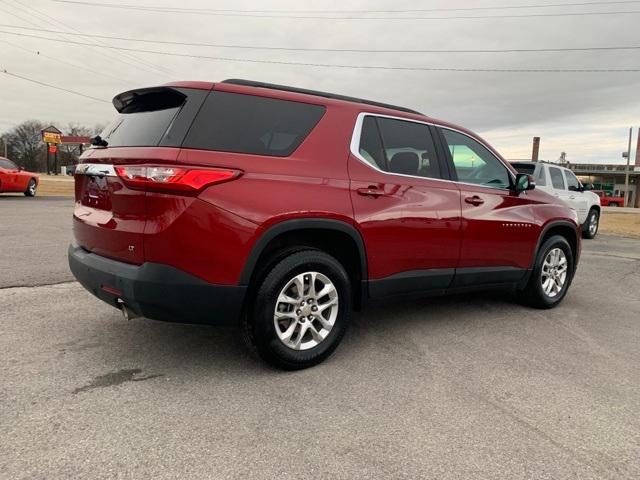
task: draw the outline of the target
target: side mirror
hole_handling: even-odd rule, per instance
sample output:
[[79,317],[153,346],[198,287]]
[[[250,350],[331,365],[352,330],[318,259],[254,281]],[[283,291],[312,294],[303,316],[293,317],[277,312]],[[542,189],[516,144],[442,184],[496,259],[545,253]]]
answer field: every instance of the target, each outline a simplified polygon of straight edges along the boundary
[[520,173],[516,175],[515,186],[515,190],[518,194],[523,191],[530,190],[534,189],[536,185],[534,179],[531,175]]
[[18,170],[20,171],[24,171],[24,167],[20,166],[18,166]]
[[583,186],[578,186],[578,187],[571,185],[573,186],[569,186],[568,189],[570,191],[578,192],[582,192],[585,190]]

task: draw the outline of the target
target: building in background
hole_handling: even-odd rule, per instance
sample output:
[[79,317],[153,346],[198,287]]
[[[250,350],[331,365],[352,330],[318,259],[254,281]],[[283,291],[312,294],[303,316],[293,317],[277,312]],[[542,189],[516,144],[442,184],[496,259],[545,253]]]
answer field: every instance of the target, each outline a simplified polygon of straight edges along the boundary
[[[573,171],[582,183],[592,183],[595,190],[602,190],[613,196],[624,196],[625,186],[625,176],[626,164],[600,164],[568,163],[565,166]],[[629,206],[640,207],[640,166],[638,163],[640,159],[636,157],[636,165],[630,165],[629,170],[629,191],[627,195]]]

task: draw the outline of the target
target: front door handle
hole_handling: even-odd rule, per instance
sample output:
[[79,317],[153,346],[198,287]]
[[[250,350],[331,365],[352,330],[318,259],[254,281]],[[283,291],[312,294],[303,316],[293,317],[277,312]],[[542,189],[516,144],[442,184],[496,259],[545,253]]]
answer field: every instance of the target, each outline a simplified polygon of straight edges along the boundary
[[357,191],[358,194],[363,196],[367,196],[376,198],[380,196],[384,195],[384,191],[380,189],[375,186],[370,186],[366,188],[358,188]]
[[473,195],[475,196],[465,198],[465,202],[472,205],[477,206],[484,204],[484,200],[480,197],[476,195]]

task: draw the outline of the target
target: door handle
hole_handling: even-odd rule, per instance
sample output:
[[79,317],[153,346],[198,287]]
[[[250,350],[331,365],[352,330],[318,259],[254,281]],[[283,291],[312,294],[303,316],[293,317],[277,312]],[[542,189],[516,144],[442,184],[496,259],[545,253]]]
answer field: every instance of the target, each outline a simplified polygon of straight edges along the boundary
[[476,195],[473,195],[475,196],[465,198],[465,202],[472,205],[477,206],[484,204],[484,200],[480,197]]
[[358,194],[363,196],[367,196],[376,198],[380,196],[384,195],[384,191],[375,186],[370,186],[366,188],[358,188],[357,191]]

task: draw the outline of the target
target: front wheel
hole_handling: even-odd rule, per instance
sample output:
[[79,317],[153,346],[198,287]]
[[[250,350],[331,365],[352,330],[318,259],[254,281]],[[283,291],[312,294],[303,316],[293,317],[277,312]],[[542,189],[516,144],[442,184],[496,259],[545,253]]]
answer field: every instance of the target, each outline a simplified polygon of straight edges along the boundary
[[36,195],[37,185],[35,179],[30,179],[27,188],[24,192],[24,195],[29,197],[33,197]]
[[538,251],[533,271],[527,285],[522,293],[526,302],[535,308],[548,309],[557,306],[565,296],[571,283],[574,271],[574,258],[570,245],[564,237],[557,235],[551,237],[545,241]]
[[584,225],[583,232],[583,238],[590,239],[595,238],[599,228],[599,220],[600,216],[597,210],[591,209],[588,215]]
[[273,366],[288,370],[308,368],[321,362],[331,355],[340,342],[348,326],[351,310],[351,289],[349,277],[343,266],[332,256],[317,250],[302,250],[288,256],[275,265],[259,286],[255,300],[246,320],[246,337],[261,357]]

